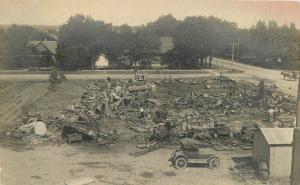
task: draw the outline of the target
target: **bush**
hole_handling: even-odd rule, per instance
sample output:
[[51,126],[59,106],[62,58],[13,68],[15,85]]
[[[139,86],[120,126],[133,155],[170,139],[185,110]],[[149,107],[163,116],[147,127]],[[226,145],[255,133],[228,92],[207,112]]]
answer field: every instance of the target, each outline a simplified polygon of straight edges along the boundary
[[49,80],[50,84],[48,88],[51,91],[56,91],[58,87],[58,86],[62,81],[66,80],[66,79],[65,75],[61,72],[59,72],[55,69],[52,69],[50,73],[49,74]]

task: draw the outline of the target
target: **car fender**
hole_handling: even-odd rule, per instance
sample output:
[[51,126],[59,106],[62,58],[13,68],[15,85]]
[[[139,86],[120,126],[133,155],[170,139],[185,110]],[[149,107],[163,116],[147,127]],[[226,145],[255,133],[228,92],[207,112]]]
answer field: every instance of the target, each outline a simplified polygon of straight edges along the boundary
[[210,156],[207,160],[208,164],[210,160],[214,158],[221,160],[220,159],[220,158],[214,155]]
[[186,159],[187,161],[187,157],[184,155],[176,155],[174,156],[174,160],[175,160],[181,157]]
[[182,157],[186,159],[187,160],[186,154],[185,156],[184,153],[182,151],[178,151],[174,154],[173,159],[175,162],[177,158]]
[[168,160],[173,161],[174,161],[179,157],[185,157],[183,158],[187,159],[183,152],[179,150],[178,150],[174,152],[173,152],[170,159]]

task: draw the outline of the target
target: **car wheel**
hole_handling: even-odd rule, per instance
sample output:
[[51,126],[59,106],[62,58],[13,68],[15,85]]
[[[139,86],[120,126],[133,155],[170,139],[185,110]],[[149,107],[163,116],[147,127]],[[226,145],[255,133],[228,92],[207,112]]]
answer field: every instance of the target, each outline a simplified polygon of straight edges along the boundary
[[187,166],[187,160],[185,158],[181,157],[180,157],[176,159],[175,163],[175,167],[178,168],[186,168]]
[[219,168],[220,164],[220,159],[215,157],[210,159],[209,158],[208,165],[210,169],[215,169]]

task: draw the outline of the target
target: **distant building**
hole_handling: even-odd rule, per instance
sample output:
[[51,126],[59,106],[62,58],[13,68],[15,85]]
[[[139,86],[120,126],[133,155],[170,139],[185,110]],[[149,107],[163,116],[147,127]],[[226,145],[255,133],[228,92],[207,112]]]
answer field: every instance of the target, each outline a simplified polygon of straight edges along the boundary
[[160,40],[160,44],[159,49],[160,49],[160,53],[165,53],[173,49],[174,48],[173,37],[160,37],[159,40]]
[[57,41],[29,41],[27,44],[27,46],[32,48],[39,52],[40,53],[47,51],[48,52],[53,55],[56,55],[57,43]]
[[[27,43],[27,47],[30,47],[33,51],[35,53],[40,56],[40,59],[46,64],[43,64],[43,67],[49,67],[55,64],[56,60],[57,46],[57,41],[50,41],[44,40],[46,41],[30,41]],[[41,67],[40,65],[39,67]]]
[[95,68],[98,69],[102,69],[109,68],[109,62],[105,55],[101,55],[97,58],[99,59],[95,62]]
[[269,171],[271,176],[276,177],[287,177],[291,175],[292,159],[292,154],[293,128],[260,128],[260,130],[256,132],[254,136],[253,151],[253,156],[254,160],[258,163],[264,162],[268,165]]
[[[58,38],[57,34],[53,33],[47,33],[48,35],[49,40],[56,40],[54,41],[58,40]],[[57,32],[58,32],[58,31],[57,30]]]
[[162,61],[161,56],[162,55],[168,52],[169,51],[170,51],[174,48],[173,37],[159,37],[160,44],[159,47],[159,55],[155,57],[154,58],[152,62],[151,67],[154,69],[160,69],[164,67],[161,65]]

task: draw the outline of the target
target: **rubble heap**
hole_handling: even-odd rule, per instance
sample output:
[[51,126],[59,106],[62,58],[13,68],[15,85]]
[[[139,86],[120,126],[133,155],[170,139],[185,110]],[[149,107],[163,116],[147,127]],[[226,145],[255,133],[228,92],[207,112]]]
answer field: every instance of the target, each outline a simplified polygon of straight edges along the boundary
[[[104,145],[117,142],[120,138],[117,127],[122,123],[127,123],[127,128],[132,131],[131,141],[140,143],[139,147],[153,148],[162,142],[176,143],[178,139],[188,137],[214,144],[216,149],[223,149],[219,146],[235,146],[239,143],[243,143],[243,149],[251,148],[252,137],[255,129],[263,125],[249,123],[245,123],[245,118],[256,117],[266,124],[270,124],[267,121],[268,110],[272,108],[276,109],[276,119],[279,124],[274,126],[287,127],[293,126],[295,103],[292,97],[281,94],[275,86],[266,86],[262,82],[257,85],[237,82],[224,77],[218,79],[191,80],[173,79],[147,82],[131,80],[127,81],[114,81],[110,79],[93,82],[85,87],[86,91],[77,103],[70,105],[64,110],[42,119],[39,113],[29,113],[21,126],[9,130],[8,136],[32,143],[48,142],[55,143],[61,143],[63,138],[69,143],[87,140]],[[233,129],[233,122],[241,122],[237,129]],[[41,142],[32,142],[37,139]]]

